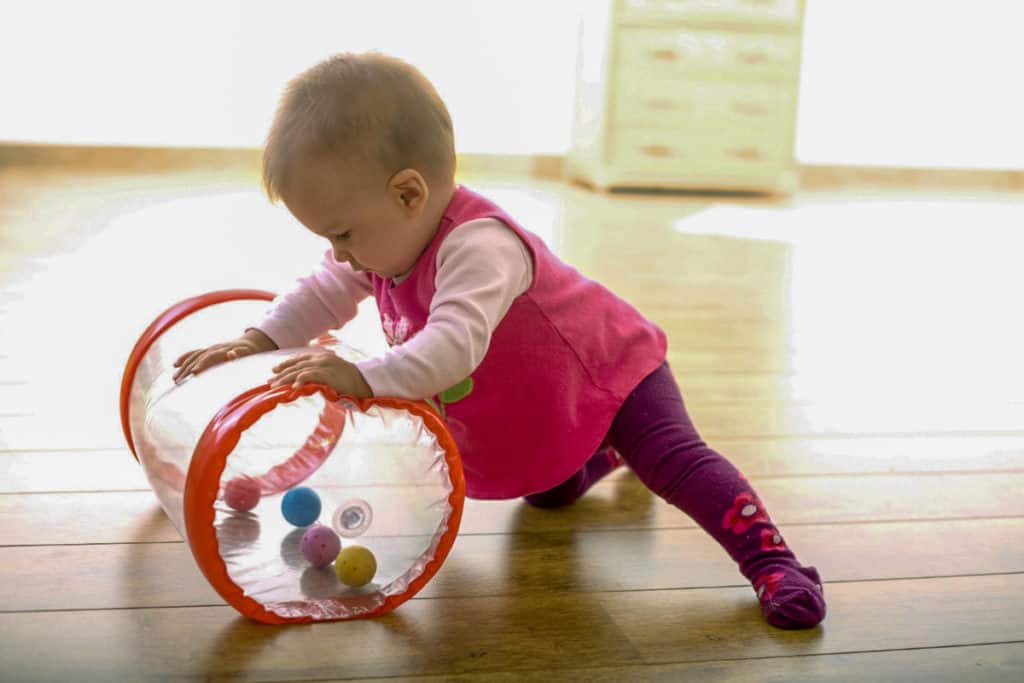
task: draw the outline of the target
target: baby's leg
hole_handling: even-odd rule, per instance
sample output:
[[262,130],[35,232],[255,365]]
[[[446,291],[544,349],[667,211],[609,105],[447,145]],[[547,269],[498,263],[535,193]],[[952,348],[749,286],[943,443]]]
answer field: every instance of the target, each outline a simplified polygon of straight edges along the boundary
[[609,439],[626,463],[651,490],[689,515],[722,546],[739,565],[740,572],[752,583],[768,623],[781,628],[805,628],[814,626],[824,618],[826,609],[818,573],[815,568],[802,566],[785,543],[752,486],[731,463],[703,442],[686,412],[681,394],[668,366],[664,364],[644,380],[627,399],[613,423]]
[[555,508],[564,506],[572,503],[579,498],[596,482],[620,465],[622,461],[613,448],[606,446],[597,451],[584,466],[564,482],[549,490],[526,496],[525,500],[532,505],[541,508]]

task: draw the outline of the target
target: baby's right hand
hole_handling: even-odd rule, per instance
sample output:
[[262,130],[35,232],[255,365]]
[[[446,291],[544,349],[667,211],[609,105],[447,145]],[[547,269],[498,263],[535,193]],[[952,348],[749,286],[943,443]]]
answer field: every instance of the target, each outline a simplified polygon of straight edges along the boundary
[[241,337],[232,341],[215,344],[204,349],[198,349],[185,353],[175,361],[174,367],[178,368],[173,377],[175,382],[179,382],[185,379],[189,374],[198,374],[204,370],[229,360],[235,360],[244,356],[277,349],[277,345],[264,334],[257,329],[250,329]]

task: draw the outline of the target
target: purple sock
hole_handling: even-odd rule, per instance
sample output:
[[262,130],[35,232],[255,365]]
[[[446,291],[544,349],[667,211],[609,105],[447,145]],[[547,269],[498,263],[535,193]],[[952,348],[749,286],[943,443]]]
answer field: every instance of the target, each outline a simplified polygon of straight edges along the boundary
[[543,492],[526,496],[525,500],[532,505],[541,508],[554,508],[566,506],[579,498],[592,486],[603,477],[622,464],[622,460],[612,447],[606,446],[593,455],[585,465],[566,481],[551,489]]
[[688,416],[678,387],[666,363],[642,381],[622,406],[609,433],[609,441],[642,482],[658,495],[688,514],[727,551],[753,586],[767,622],[781,628],[807,628],[815,626],[824,618],[826,610],[820,578],[815,568],[801,565],[785,542],[750,483],[731,463],[704,443]]

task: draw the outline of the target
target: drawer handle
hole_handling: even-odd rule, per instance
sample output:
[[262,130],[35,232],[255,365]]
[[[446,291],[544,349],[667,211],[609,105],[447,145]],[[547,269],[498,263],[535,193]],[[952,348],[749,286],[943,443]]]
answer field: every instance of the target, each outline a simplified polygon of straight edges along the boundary
[[731,107],[734,113],[751,116],[760,116],[770,113],[770,108],[764,104],[753,102],[734,101]]
[[659,98],[657,99],[650,99],[645,101],[646,106],[651,109],[665,111],[675,111],[683,108],[680,104],[672,100],[665,98]]
[[652,52],[654,59],[660,61],[666,61],[673,62],[677,60],[680,56],[677,51],[669,49],[657,49]]
[[763,158],[761,151],[755,147],[745,147],[741,148],[736,148],[728,150],[728,153],[732,156],[745,161],[757,161]]
[[646,155],[657,158],[667,158],[673,156],[673,150],[669,147],[662,145],[648,145],[640,148],[641,152]]
[[765,51],[759,50],[755,51],[739,52],[740,61],[746,64],[754,65],[763,64],[771,61],[771,56]]

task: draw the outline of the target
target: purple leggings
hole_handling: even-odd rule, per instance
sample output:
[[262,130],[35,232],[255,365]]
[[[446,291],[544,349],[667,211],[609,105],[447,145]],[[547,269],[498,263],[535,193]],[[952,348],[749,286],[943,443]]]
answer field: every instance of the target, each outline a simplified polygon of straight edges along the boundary
[[729,553],[739,566],[741,572],[753,585],[768,623],[784,628],[807,628],[824,619],[825,604],[817,570],[801,565],[785,542],[748,480],[725,458],[703,442],[686,411],[683,399],[667,362],[646,377],[627,398],[613,422],[606,441],[613,448],[601,450],[567,481],[548,491],[528,496],[525,500],[538,507],[551,508],[569,504],[583,495],[593,484],[619,464],[619,456],[651,491],[689,515]]

